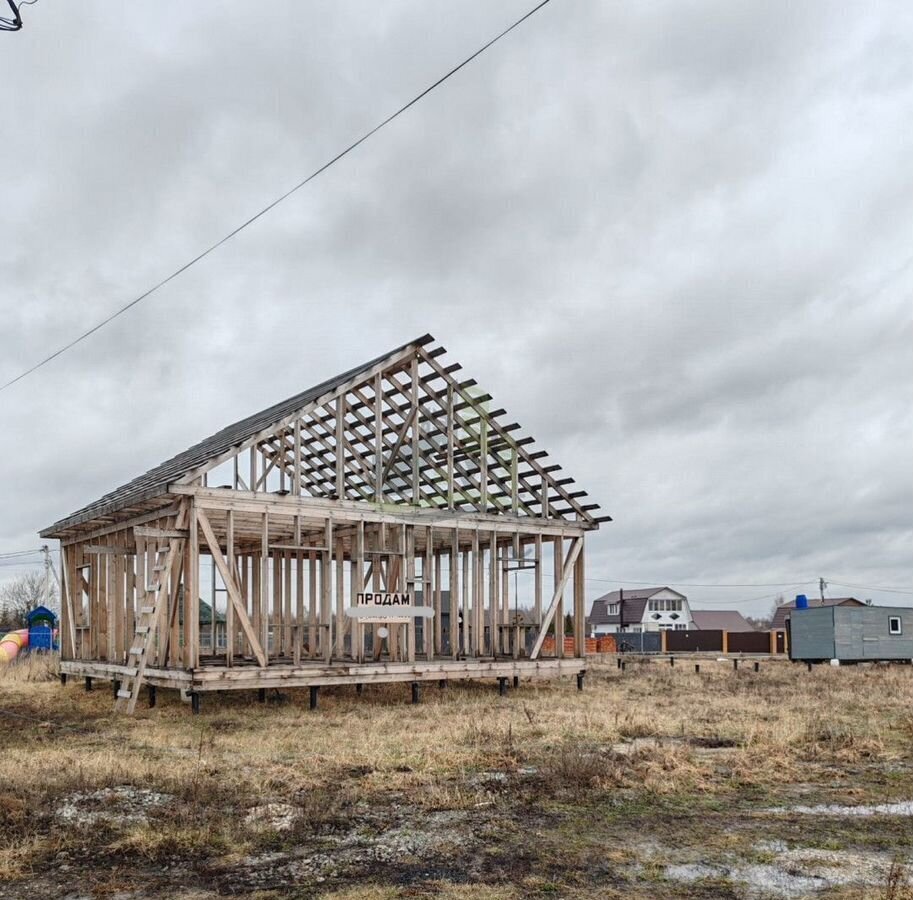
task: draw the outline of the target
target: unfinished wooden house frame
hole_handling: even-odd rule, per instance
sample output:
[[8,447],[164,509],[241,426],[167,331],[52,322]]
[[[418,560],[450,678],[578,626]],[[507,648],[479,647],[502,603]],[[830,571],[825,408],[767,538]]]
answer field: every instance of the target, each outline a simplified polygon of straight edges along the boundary
[[[460,380],[428,335],[228,427],[40,533],[61,542],[61,674],[114,681],[118,706],[132,711],[144,683],[153,703],[157,687],[189,691],[197,712],[202,692],[310,686],[313,705],[318,686],[399,681],[422,681],[489,677],[501,679],[585,672],[585,536],[602,521],[579,489],[538,451],[471,380]],[[396,592],[432,617],[367,622],[353,612],[366,593]],[[519,573],[524,579],[523,611],[520,607]],[[568,619],[573,639],[564,636]]]

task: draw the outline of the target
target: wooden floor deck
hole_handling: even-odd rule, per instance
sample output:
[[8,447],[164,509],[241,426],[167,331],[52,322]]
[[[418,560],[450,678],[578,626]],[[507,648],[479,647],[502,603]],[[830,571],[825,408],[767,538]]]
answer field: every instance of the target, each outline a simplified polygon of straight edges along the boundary
[[[410,662],[371,662],[304,660],[296,664],[291,661],[274,660],[265,668],[251,661],[240,660],[229,668],[222,659],[192,670],[146,667],[144,682],[154,687],[181,689],[195,693],[231,690],[255,690],[286,687],[305,687],[450,680],[517,678],[551,678],[566,675],[581,675],[586,672],[587,659],[576,657],[538,659],[488,658],[453,659],[448,657]],[[61,675],[118,682],[131,676],[131,670],[127,666],[94,661],[67,660],[60,663]]]

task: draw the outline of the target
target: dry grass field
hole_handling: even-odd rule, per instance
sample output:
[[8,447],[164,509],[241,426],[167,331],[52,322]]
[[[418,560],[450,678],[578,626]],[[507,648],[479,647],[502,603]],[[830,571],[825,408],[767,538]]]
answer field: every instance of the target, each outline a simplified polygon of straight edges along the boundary
[[580,694],[573,681],[525,683],[502,698],[493,683],[424,686],[420,706],[409,705],[409,685],[321,691],[320,710],[309,712],[306,692],[291,691],[263,705],[245,694],[206,698],[199,718],[172,692],[160,692],[158,707],[115,717],[108,683],[87,694],[79,681],[62,688],[46,660],[15,665],[0,674],[0,898],[251,898],[320,897],[329,900],[385,900],[402,896],[499,900],[530,897],[751,897],[912,898],[913,834],[913,667],[817,668],[811,673],[785,662],[763,662],[759,673],[704,660],[700,675],[685,663],[631,662],[623,675],[613,666],[593,667]]

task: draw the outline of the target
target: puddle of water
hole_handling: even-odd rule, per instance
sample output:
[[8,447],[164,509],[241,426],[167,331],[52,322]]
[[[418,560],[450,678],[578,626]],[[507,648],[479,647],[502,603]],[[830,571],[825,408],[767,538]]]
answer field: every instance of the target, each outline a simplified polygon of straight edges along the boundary
[[[755,847],[777,854],[773,862],[761,864],[742,862],[728,866],[699,863],[668,865],[663,871],[668,880],[691,883],[707,879],[726,879],[746,885],[748,894],[789,898],[803,897],[825,889],[849,885],[875,886],[884,884],[892,864],[891,858],[886,854],[823,850],[812,848],[787,849],[782,841],[769,841]],[[905,872],[906,878],[911,874],[909,865]]]
[[894,816],[913,816],[913,800],[900,802],[853,806],[836,804],[800,805],[789,807],[778,807],[765,810],[766,813],[781,814],[794,813],[808,815],[848,817],[868,817],[881,815]]
[[722,867],[700,864],[678,864],[665,867],[665,878],[672,880],[686,882],[691,882],[711,878],[723,878],[729,876],[729,870]]
[[828,886],[828,882],[821,877],[787,871],[774,864],[758,864],[739,866],[730,868],[703,864],[682,864],[665,867],[665,877],[671,880],[690,883],[712,878],[729,880],[744,883],[750,886],[750,893],[771,894],[785,898],[800,897],[817,891]]
[[774,864],[753,864],[733,870],[730,877],[750,885],[752,893],[761,893],[774,894],[785,898],[800,897],[820,890],[830,885],[826,879],[813,875],[796,874],[785,870]]

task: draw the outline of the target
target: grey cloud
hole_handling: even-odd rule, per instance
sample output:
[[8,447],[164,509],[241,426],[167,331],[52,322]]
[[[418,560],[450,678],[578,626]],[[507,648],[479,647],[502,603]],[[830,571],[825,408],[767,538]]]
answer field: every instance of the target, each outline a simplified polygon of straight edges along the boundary
[[[911,336],[913,157],[913,17],[907,4],[719,3],[600,4],[555,1],[486,55],[229,245],[102,332],[0,398],[4,443],[0,550],[35,545],[35,530],[231,421],[424,331],[432,331],[465,367],[615,518],[592,542],[590,596],[612,587],[596,579],[777,582],[836,573],[858,584],[913,585]],[[112,8],[100,2],[32,8],[27,30],[4,38],[0,63],[8,109],[0,159],[5,176],[0,223],[0,374],[10,376],[155,281],[307,173],[526,9],[523,3],[328,4],[285,2],[229,14],[216,2]],[[764,589],[694,590],[695,600],[738,601],[765,594]]]

